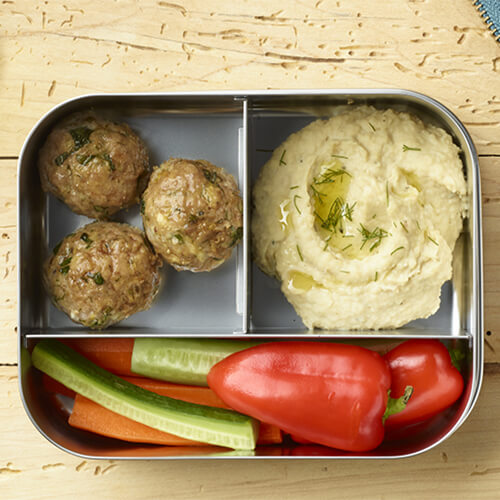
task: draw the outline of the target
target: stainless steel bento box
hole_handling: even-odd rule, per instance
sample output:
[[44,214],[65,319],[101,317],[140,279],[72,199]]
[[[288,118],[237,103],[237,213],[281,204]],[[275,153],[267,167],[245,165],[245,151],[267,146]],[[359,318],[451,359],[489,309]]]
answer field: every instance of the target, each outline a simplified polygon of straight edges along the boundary
[[[82,457],[107,459],[264,457],[392,458],[410,456],[435,446],[454,432],[468,416],[477,398],[481,384],[483,365],[482,252],[480,182],[477,156],[470,136],[457,118],[441,104],[423,95],[403,90],[340,90],[87,95],[70,100],[57,106],[42,118],[28,136],[21,152],[18,175],[19,362],[20,390],[27,413],[40,432],[56,446]],[[66,421],[71,402],[62,400],[56,404],[42,388],[40,374],[30,367],[29,349],[41,338],[97,336],[132,337],[196,337],[318,338],[350,342],[381,349],[407,338],[426,337],[442,339],[446,344],[459,345],[466,351],[465,391],[460,400],[424,429],[411,436],[384,443],[374,451],[360,455],[312,445],[259,446],[255,452],[224,452],[211,447],[162,447],[121,442],[74,429]],[[251,206],[251,189],[259,170],[274,149],[289,135],[318,118],[331,116],[336,106],[370,104],[376,107],[409,111],[428,123],[436,124],[451,134],[460,149],[470,196],[469,214],[454,251],[453,278],[443,286],[441,308],[428,319],[415,321],[398,330],[353,332],[339,331],[308,331],[281,292],[277,283],[259,271],[251,261],[249,225]],[[226,265],[210,273],[177,273],[171,269],[165,270],[167,283],[150,310],[138,313],[104,332],[96,333],[76,325],[52,305],[42,286],[42,265],[47,254],[62,237],[88,222],[87,218],[73,213],[60,201],[42,191],[37,169],[37,154],[51,127],[64,116],[82,109],[93,109],[115,120],[127,122],[144,140],[149,148],[152,164],[158,164],[170,157],[205,158],[231,172],[239,182],[244,204],[244,240]],[[120,213],[114,219],[142,227],[138,206]]]

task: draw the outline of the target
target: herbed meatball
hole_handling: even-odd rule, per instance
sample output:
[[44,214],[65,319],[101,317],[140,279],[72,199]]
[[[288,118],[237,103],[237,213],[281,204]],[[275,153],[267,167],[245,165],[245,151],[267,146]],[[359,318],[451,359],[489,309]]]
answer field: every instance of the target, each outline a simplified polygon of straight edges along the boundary
[[140,196],[146,186],[150,172],[148,152],[141,139],[125,123],[115,123],[98,117],[92,113],[77,113],[70,116],[52,130],[40,151],[38,163],[43,191],[50,192],[67,204],[76,213],[99,219],[106,219],[115,212],[139,202]]
[[83,227],[66,237],[54,248],[53,253],[46,261],[44,269],[44,278],[45,284],[54,304],[76,322],[93,329],[102,329],[122,320],[139,311],[149,309],[159,289],[162,260],[153,250],[142,231],[127,224],[111,222],[94,222]]
[[150,181],[141,201],[141,211],[146,234],[158,253],[162,255],[168,263],[178,270],[189,270],[194,272],[209,271],[219,266],[229,258],[233,249],[242,237],[242,202],[236,182],[232,176],[224,170],[204,160],[171,159],[154,169]]

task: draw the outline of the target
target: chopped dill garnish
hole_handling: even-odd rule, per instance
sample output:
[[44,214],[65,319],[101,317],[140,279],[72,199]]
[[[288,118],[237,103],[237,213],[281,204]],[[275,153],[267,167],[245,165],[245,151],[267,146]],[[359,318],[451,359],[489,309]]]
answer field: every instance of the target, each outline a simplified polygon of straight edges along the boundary
[[408,230],[404,223],[401,221],[400,220],[400,224],[406,233],[408,233]]
[[421,230],[420,226],[418,221],[416,221],[417,228],[420,230]]
[[322,196],[326,196],[326,193],[322,193],[317,190],[312,183],[310,186],[313,192],[313,196],[321,203],[319,204],[323,204]]
[[405,247],[401,246],[397,248],[392,251],[390,255],[392,255],[399,251],[400,250],[405,249],[403,248]]
[[345,159],[349,159],[349,157],[343,155],[331,154],[332,157],[337,158]]
[[402,148],[403,152],[412,151],[421,151],[421,149],[419,148],[414,147],[410,147],[404,144],[403,144]]
[[207,168],[203,168],[202,170],[205,177],[210,183],[215,184],[217,183],[218,177],[217,173]]
[[296,247],[299,257],[301,261],[304,261],[299,245],[297,243]]
[[230,248],[231,247],[235,246],[242,238],[243,236],[243,227],[238,227],[232,234],[232,239],[230,244]]
[[57,244],[56,245],[53,250],[53,254],[56,255],[58,252],[62,244],[62,241],[61,241]]
[[297,185],[290,187],[290,190],[293,190],[299,188],[299,186]]
[[341,270],[339,271],[346,274],[350,274],[350,272],[345,270]]
[[64,152],[56,157],[54,160],[54,162],[57,166],[61,166],[68,157],[69,156],[71,152]]
[[325,241],[325,245],[323,249],[323,251],[326,251],[327,247],[328,248],[330,240],[331,240],[332,236],[331,234]]
[[374,214],[372,217],[372,219],[375,219],[377,216],[377,214]]
[[145,213],[145,202],[143,198],[141,198],[140,201],[140,213],[143,214]]
[[396,229],[397,229],[398,226],[397,225],[395,221],[393,221],[393,224]]
[[361,250],[368,241],[374,240],[374,243],[370,247],[369,251],[371,252],[380,245],[383,238],[388,236],[388,232],[381,228],[377,226],[374,230],[370,231],[364,226],[360,222],[360,229],[358,229],[362,236],[362,241]]
[[176,238],[179,243],[183,243],[184,242],[183,237],[180,233],[176,233],[175,235],[174,233],[174,238]]
[[336,181],[336,177],[346,175],[351,176],[346,170],[342,169],[335,169],[329,168],[323,173],[322,173],[319,179],[315,178],[313,180],[314,184],[319,185],[319,184],[332,183]]
[[299,195],[295,195],[293,199],[293,202],[296,209],[300,216],[301,214],[301,210],[298,208],[296,200],[299,199],[301,199],[301,196]]
[[427,234],[427,238],[433,243],[437,246],[439,246],[438,242],[437,242],[432,238],[428,235]]
[[374,281],[377,281],[378,279],[378,270],[375,274],[375,277]]
[[368,122],[369,125],[373,131],[374,133],[376,130],[376,129],[372,123],[370,122]]
[[74,142],[74,147],[73,152],[79,149],[90,142],[90,137],[92,130],[87,127],[83,126],[74,129],[68,130]]
[[279,165],[285,165],[286,167],[287,163],[284,160],[285,152],[286,154],[286,149],[284,149],[282,153],[279,161]]
[[342,247],[342,251],[344,251],[349,248],[352,247],[352,244],[350,244],[348,245],[343,248]]
[[343,198],[338,197],[332,202],[326,219],[322,219],[316,211],[315,214],[321,222],[321,227],[331,232],[337,232],[337,229],[340,229],[340,232],[343,232],[343,223],[345,219],[352,221],[352,213],[356,203],[350,206],[344,202]]
[[386,205],[389,206],[389,189],[388,180],[386,183]]

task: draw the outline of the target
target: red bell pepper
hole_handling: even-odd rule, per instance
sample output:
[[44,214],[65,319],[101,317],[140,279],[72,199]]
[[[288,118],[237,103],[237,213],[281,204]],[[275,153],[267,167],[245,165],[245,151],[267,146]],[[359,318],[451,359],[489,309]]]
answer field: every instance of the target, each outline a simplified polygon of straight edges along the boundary
[[227,357],[212,367],[207,378],[209,385],[226,404],[236,410],[277,426],[287,432],[313,442],[348,451],[366,451],[374,449],[382,442],[384,435],[383,415],[386,409],[391,381],[390,373],[387,365],[379,354],[357,346],[318,342],[289,341],[270,343],[250,348]]
[[408,385],[413,386],[413,393],[405,408],[401,411],[388,417],[385,423],[387,430],[417,423],[427,419],[439,413],[454,403],[462,393],[464,385],[463,379],[459,371],[454,367],[449,353],[445,346],[437,340],[427,339],[414,339],[404,342],[387,353],[384,357],[390,368],[392,380],[391,387],[391,396],[396,398],[401,395]]

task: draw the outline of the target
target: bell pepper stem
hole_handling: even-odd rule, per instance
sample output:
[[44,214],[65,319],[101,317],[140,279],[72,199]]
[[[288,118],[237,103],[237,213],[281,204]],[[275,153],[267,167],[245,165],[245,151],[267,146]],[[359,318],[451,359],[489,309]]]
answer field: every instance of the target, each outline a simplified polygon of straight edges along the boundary
[[449,349],[448,349],[451,359],[451,361],[454,367],[460,372],[461,372],[461,368],[462,362],[465,358],[465,355],[463,351],[458,348],[451,348]]
[[398,398],[390,398],[390,390],[387,404],[385,412],[383,416],[383,424],[386,420],[389,416],[398,413],[405,409],[408,402],[413,393],[413,386],[407,386],[404,391],[403,395]]

